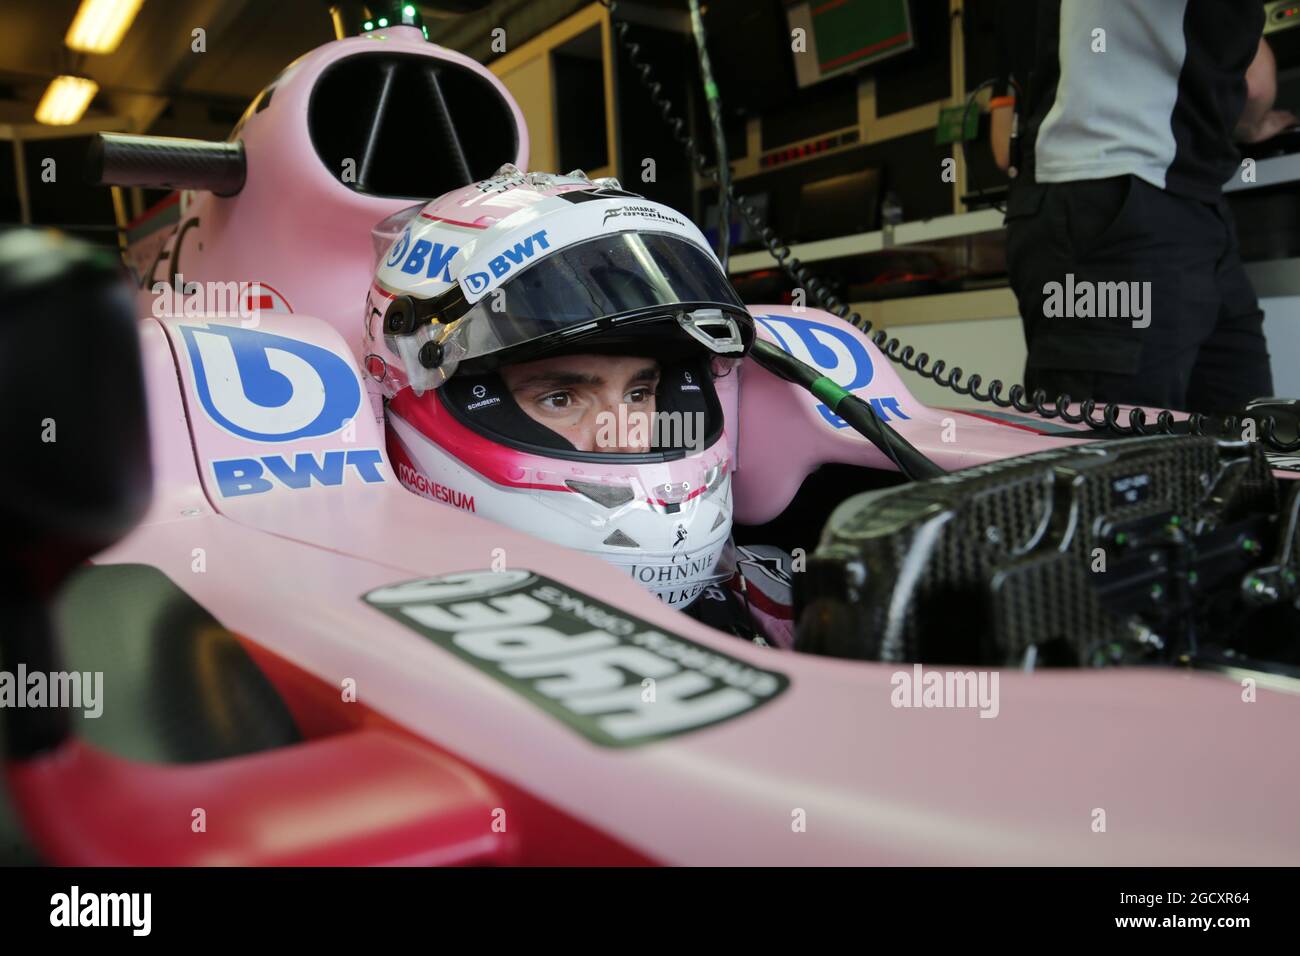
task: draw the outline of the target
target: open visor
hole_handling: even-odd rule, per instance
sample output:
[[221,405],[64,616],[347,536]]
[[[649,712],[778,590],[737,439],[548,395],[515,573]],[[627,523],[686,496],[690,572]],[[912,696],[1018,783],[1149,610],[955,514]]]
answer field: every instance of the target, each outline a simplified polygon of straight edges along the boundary
[[[410,384],[420,391],[440,385],[460,367],[475,373],[583,344],[597,350],[626,346],[638,341],[661,350],[740,357],[753,341],[753,320],[715,260],[701,247],[668,233],[622,232],[571,245],[537,260],[468,307],[457,288],[455,298],[430,304],[436,312],[409,334],[389,337],[390,344],[403,358]],[[492,281],[491,273],[477,272],[461,277],[465,288],[484,287]]]

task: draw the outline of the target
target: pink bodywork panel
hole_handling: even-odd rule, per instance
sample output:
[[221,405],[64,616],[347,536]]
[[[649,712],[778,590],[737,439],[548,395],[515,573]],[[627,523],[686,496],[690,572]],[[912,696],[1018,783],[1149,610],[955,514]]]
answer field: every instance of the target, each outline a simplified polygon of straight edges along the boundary
[[[871,400],[878,413],[906,439],[947,471],[1074,443],[1077,439],[1037,435],[1018,427],[958,411],[926,407],[911,396],[894,367],[861,332],[826,312],[805,308],[797,311],[788,306],[752,305],[758,335],[819,368],[839,384]],[[776,517],[792,499],[803,479],[822,463],[847,463],[894,471],[892,462],[852,428],[833,425],[834,414],[819,412],[820,400],[748,361],[744,365],[739,433],[739,466],[736,473],[736,520],[748,524],[762,524]]]
[[[316,80],[330,66],[347,57],[401,53],[450,62],[471,70],[496,89],[513,115],[518,146],[514,157],[501,157],[527,169],[529,138],[520,107],[494,74],[469,57],[424,41],[417,30],[398,29],[335,41],[311,51],[290,65],[276,81],[273,95],[263,112],[249,112],[239,132],[247,157],[247,181],[237,196],[222,198],[206,192],[188,193],[176,236],[168,241],[168,253],[146,282],[167,282],[171,265],[176,265],[187,280],[272,284],[288,311],[306,313],[326,320],[350,342],[360,341],[366,290],[374,277],[375,255],[370,231],[381,220],[417,202],[417,198],[376,197],[348,188],[318,160],[307,123],[308,105]],[[441,158],[412,156],[410,162],[439,162]]]
[[[1257,703],[1242,703],[1242,685],[1227,677],[1162,670],[1001,672],[999,715],[983,720],[975,710],[902,709],[891,706],[893,665],[840,661],[760,648],[710,629],[665,606],[614,567],[414,495],[395,481],[388,462],[376,395],[364,395],[350,435],[261,442],[223,430],[202,407],[181,326],[203,320],[147,319],[140,326],[148,384],[156,487],[151,512],[131,536],[96,560],[155,565],[233,630],[334,686],[352,677],[362,701],[391,720],[659,860],[679,864],[1295,864],[1300,862],[1300,823],[1289,796],[1300,790],[1300,764],[1294,757],[1300,698],[1261,687]],[[534,570],[680,636],[788,677],[791,686],[775,699],[735,719],[627,751],[596,746],[507,687],[360,600],[371,589],[426,576],[490,567],[497,552],[511,568]],[[528,135],[517,106],[493,75],[468,58],[394,31],[331,43],[301,58],[281,76],[269,107],[249,116],[241,132],[249,160],[247,185],[235,199],[187,195],[179,266],[186,279],[271,283],[286,316],[263,313],[257,329],[320,347],[355,368],[362,307],[374,273],[370,227],[416,200],[370,197],[347,188],[316,162],[305,120],[311,87],[322,70],[347,55],[397,51],[439,57],[475,69],[506,96],[518,129],[517,167],[527,169]],[[917,403],[880,353],[861,335],[823,313],[755,305],[762,337],[821,354],[825,372],[877,406],[912,443],[949,469],[1063,444],[1067,439]],[[821,413],[818,401],[750,363],[738,394],[735,375],[718,383],[739,458],[734,487],[737,520],[758,523],[780,514],[810,471],[826,461],[889,467],[873,446]],[[349,465],[341,483],[222,496],[212,462],[376,452],[369,474]],[[175,238],[156,278],[164,281],[177,252]],[[1106,832],[1093,832],[1097,809],[1106,811]]]
[[[133,534],[98,560],[156,565],[230,627],[334,686],[350,676],[364,702],[390,719],[662,861],[683,864],[1295,864],[1300,858],[1300,827],[1286,794],[1300,785],[1300,765],[1292,758],[1300,698],[1260,688],[1258,703],[1243,704],[1241,685],[1229,678],[1164,670],[1001,672],[999,715],[984,720],[973,710],[896,709],[891,704],[893,666],[810,657],[748,645],[668,609],[613,567],[420,498],[387,479],[224,498],[213,488],[212,460],[385,447],[379,427],[368,414],[356,418],[354,439],[342,445],[338,434],[274,445],[225,432],[202,410],[178,320],[144,321],[141,330],[148,382],[157,487],[151,513]],[[632,750],[599,748],[504,686],[359,600],[370,589],[429,575],[488,567],[498,547],[511,568],[533,569],[677,634],[790,678],[786,692],[744,716]],[[870,461],[870,452],[844,435],[815,433],[816,413],[751,367],[745,370],[744,417],[761,425],[741,435],[741,475],[752,483],[737,505],[753,516],[769,508],[753,498],[828,453]],[[296,338],[353,361],[348,344],[323,321],[302,316],[264,317],[259,331]],[[918,407],[881,360],[865,397],[896,397],[919,436],[944,414]],[[1041,447],[1035,437],[1008,427],[999,444]],[[782,414],[752,415],[751,394],[780,405]],[[1092,831],[1097,807],[1107,813],[1107,832]],[[195,548],[204,548],[206,571],[193,571]]]

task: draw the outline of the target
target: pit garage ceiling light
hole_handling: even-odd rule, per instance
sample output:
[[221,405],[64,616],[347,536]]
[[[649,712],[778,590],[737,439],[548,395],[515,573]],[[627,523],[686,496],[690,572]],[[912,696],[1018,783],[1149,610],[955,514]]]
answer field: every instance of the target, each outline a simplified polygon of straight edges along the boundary
[[95,81],[88,78],[64,75],[55,78],[50,84],[37,107],[35,117],[38,122],[49,125],[69,125],[79,122],[99,88]]
[[81,0],[81,4],[65,37],[65,44],[73,50],[90,53],[105,54],[113,52],[119,45],[143,3],[143,0]]

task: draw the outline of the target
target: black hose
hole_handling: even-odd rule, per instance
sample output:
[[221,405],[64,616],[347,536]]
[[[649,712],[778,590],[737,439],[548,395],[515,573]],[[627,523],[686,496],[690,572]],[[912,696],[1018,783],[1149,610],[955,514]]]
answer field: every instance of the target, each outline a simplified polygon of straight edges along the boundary
[[468,185],[474,182],[455,123],[452,118],[444,95],[437,68],[431,67],[426,74],[433,97],[435,108],[433,114],[441,129],[445,141],[450,147],[448,158],[451,162],[462,185]]
[[870,403],[845,390],[822,373],[772,344],[756,338],[749,356],[761,366],[784,380],[800,385],[815,395],[891,460],[902,474],[912,480],[923,480],[941,476],[946,472],[907,441],[877,415]]
[[711,123],[716,155],[719,189],[718,200],[719,258],[725,274],[728,269],[730,230],[730,215],[729,196],[732,191],[729,166],[719,93],[711,71],[711,64],[706,45],[706,36],[698,0],[689,0],[692,28],[696,44],[703,86]]

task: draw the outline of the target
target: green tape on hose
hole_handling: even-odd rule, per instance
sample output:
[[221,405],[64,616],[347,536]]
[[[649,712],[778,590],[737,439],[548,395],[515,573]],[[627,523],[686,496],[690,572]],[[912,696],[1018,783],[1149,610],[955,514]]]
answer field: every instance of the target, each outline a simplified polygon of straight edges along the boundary
[[711,100],[717,100],[719,96],[718,88],[714,82],[710,79],[705,82],[704,85],[706,97]]
[[810,389],[814,395],[820,399],[833,411],[837,408],[838,404],[851,394],[828,377],[822,376],[811,383]]

